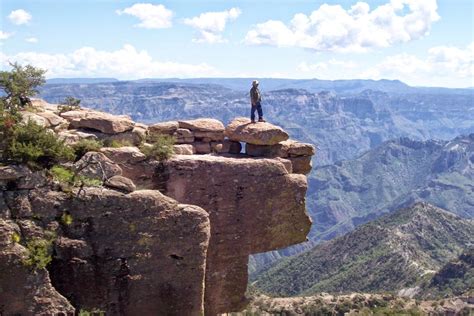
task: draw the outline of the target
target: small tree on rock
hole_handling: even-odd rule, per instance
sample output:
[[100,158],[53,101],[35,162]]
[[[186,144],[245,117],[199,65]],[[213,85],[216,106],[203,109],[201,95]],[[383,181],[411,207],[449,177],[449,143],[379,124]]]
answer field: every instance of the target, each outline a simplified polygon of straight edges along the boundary
[[46,71],[42,69],[34,67],[30,65],[22,66],[17,63],[9,63],[12,67],[12,71],[0,71],[0,90],[3,90],[2,102],[1,103],[5,110],[15,113],[19,109],[25,107],[29,102],[29,98],[36,95],[38,92],[37,88],[45,83],[45,79],[44,75]]

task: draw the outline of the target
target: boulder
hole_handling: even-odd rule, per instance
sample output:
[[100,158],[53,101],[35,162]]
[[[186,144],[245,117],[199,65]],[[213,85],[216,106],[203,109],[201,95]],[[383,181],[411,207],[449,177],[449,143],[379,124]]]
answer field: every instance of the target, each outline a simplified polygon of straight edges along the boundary
[[132,130],[134,126],[134,122],[128,116],[120,115],[114,115],[102,112],[90,110],[78,110],[74,111],[70,111],[62,113],[61,116],[70,122],[70,128],[86,128],[96,130],[106,134],[114,134]]
[[127,192],[127,193],[132,192],[136,190],[136,187],[132,180],[128,178],[121,176],[116,175],[106,180],[105,185],[106,186],[120,191]]
[[38,111],[42,111],[47,110],[52,112],[56,112],[57,110],[58,105],[56,104],[51,104],[42,99],[40,99],[32,98],[31,101],[32,106],[38,110]]
[[145,160],[146,156],[136,147],[123,147],[117,148],[109,147],[105,147],[100,149],[101,153],[102,153],[114,162],[118,164],[131,164],[139,162]]
[[51,125],[49,121],[45,118],[35,113],[27,111],[22,111],[21,113],[23,122],[26,123],[29,121],[31,121],[37,124],[38,125],[45,127],[50,127]]
[[179,144],[173,146],[174,153],[178,155],[193,155],[195,152],[195,148],[193,145],[189,144]]
[[176,139],[176,143],[181,144],[186,144],[194,142],[195,140],[193,133],[188,129],[178,128],[174,134],[173,135]]
[[66,131],[61,131],[57,134],[60,139],[64,140],[66,144],[71,145],[76,143],[83,139],[88,139],[97,140],[98,138],[95,134],[91,133],[89,133],[77,130],[64,130]]
[[303,174],[305,175],[311,172],[312,166],[311,160],[311,156],[303,156],[299,157],[288,157],[287,159],[291,161],[292,165],[293,173]]
[[122,174],[122,170],[118,165],[108,158],[102,153],[98,152],[88,152],[78,161],[74,163],[74,167],[78,172],[79,175],[85,176],[91,178],[98,179],[104,181],[114,176]]
[[274,159],[282,163],[289,174],[293,173],[293,169],[292,162],[290,160],[283,158],[278,157]]
[[169,122],[164,122],[156,123],[152,125],[148,126],[149,136],[152,137],[158,134],[167,135],[172,135],[178,130],[179,126],[178,122],[176,121],[167,121]]
[[223,142],[211,142],[211,146],[212,152],[222,154],[226,153],[237,154],[241,152],[242,147],[240,143],[228,140],[224,140]]
[[42,111],[44,112],[40,112],[36,113],[37,115],[42,117],[46,119],[48,121],[49,125],[54,127],[59,125],[67,123],[67,121],[61,117],[50,111]]
[[309,156],[313,156],[315,153],[315,147],[312,145],[307,143],[303,143],[292,140],[288,140],[280,143],[281,147],[282,155],[281,157],[288,157]]
[[[199,132],[223,133],[225,129],[224,125],[219,121],[215,119],[205,118],[201,118],[201,119],[178,121],[180,128],[188,129],[194,133]],[[203,135],[198,137],[204,137]]]
[[121,133],[113,134],[111,135],[107,134],[97,135],[101,140],[102,138],[105,142],[109,142],[114,141],[123,144],[137,146],[141,144],[146,138],[146,133],[142,130],[144,129],[134,127],[132,130]]
[[192,144],[197,154],[207,154],[211,153],[211,146],[209,142],[196,142]]
[[251,123],[249,119],[245,118],[236,118],[226,127],[225,134],[230,140],[258,145],[275,145],[289,138],[288,134],[281,128],[272,124],[264,122],[255,123]]

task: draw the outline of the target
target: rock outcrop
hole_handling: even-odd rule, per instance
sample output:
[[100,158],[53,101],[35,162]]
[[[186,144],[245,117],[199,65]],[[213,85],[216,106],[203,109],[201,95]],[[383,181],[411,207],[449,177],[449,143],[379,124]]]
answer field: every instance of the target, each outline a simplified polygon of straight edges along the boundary
[[[25,288],[39,288],[36,292],[25,291],[22,305],[11,299],[15,289],[11,276],[0,276],[0,302],[0,312],[25,313],[32,310],[68,314],[77,309],[101,309],[112,315],[207,315],[243,310],[246,305],[248,255],[282,248],[305,241],[312,224],[305,210],[306,177],[301,174],[309,171],[314,148],[309,145],[288,140],[288,135],[280,128],[269,123],[256,123],[249,127],[247,121],[235,119],[227,128],[215,119],[202,119],[164,122],[146,126],[131,121],[128,117],[112,115],[87,109],[81,109],[60,113],[59,107],[35,100],[39,122],[53,130],[70,145],[82,139],[129,140],[121,147],[104,147],[98,152],[89,152],[69,167],[81,177],[96,179],[102,186],[93,188],[86,185],[66,190],[48,177],[46,171],[32,171],[25,166],[0,166],[0,270],[17,269],[24,276]],[[152,146],[162,134],[175,137],[174,156],[164,161],[158,161],[146,156],[139,146]],[[46,267],[24,266],[24,259],[31,255],[30,242],[44,239],[52,260]],[[243,142],[247,150],[242,152]]]
[[225,135],[231,140],[250,143],[250,144],[261,145],[275,145],[280,142],[288,140],[289,136],[283,129],[274,125],[267,123],[252,123],[248,118],[236,118],[228,125],[225,131]]

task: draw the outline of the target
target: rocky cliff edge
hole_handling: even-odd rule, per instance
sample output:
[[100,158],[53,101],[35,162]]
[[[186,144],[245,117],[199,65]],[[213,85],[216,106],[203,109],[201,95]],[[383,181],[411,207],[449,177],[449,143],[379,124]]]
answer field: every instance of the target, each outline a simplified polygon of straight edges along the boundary
[[[43,170],[32,170],[22,165],[0,165],[0,313],[30,315],[72,314],[80,310],[100,310],[112,315],[211,315],[241,310],[246,306],[247,268],[248,255],[282,248],[305,241],[312,223],[305,210],[306,175],[311,169],[311,158],[315,152],[314,146],[290,140],[285,130],[268,123],[252,123],[246,118],[236,118],[227,127],[215,119],[203,119],[163,122],[147,126],[133,122],[128,116],[117,116],[88,109],[69,109],[35,99],[31,111],[23,112],[23,119],[33,121],[52,130],[69,145],[85,139],[101,140],[115,145],[88,152],[70,167],[82,174],[100,179],[99,187],[82,186],[67,190]],[[170,135],[175,139],[174,154],[170,159],[159,161],[147,157],[140,148],[153,145],[153,140],[160,135]]]

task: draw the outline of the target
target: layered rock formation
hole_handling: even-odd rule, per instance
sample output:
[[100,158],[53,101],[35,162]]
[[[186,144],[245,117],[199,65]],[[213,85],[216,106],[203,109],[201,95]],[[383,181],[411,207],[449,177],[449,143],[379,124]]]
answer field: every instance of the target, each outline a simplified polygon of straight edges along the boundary
[[[71,313],[76,309],[101,309],[112,315],[209,315],[241,310],[246,306],[247,269],[248,255],[286,247],[306,240],[311,224],[305,209],[306,177],[314,150],[312,146],[288,140],[286,132],[269,123],[251,124],[243,119],[237,119],[226,128],[221,122],[211,119],[165,122],[147,126],[135,123],[125,116],[116,116],[86,109],[63,112],[53,105],[35,101],[36,113],[28,112],[24,117],[40,122],[71,144],[83,139],[119,140],[128,145],[118,148],[106,147],[97,152],[89,152],[71,166],[82,176],[99,179],[103,187],[95,188],[82,187],[67,191],[47,177],[45,171],[33,172],[23,166],[7,166],[0,169],[0,256],[0,270],[19,269],[27,287],[43,289],[23,294],[25,299],[13,300],[15,289],[10,276],[0,276],[0,312],[15,313],[27,314],[36,311]],[[166,161],[157,161],[146,156],[136,145],[150,143],[159,135],[170,135],[176,139],[175,155]],[[32,253],[31,242],[43,239],[53,252],[52,262],[44,267],[29,267],[24,264]],[[48,299],[41,299],[43,292]]]

